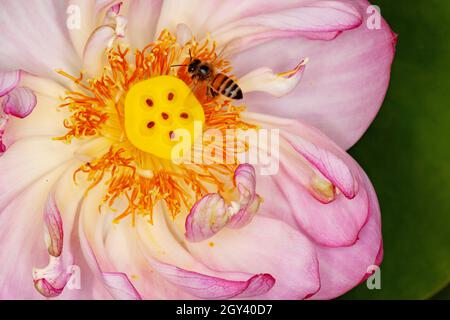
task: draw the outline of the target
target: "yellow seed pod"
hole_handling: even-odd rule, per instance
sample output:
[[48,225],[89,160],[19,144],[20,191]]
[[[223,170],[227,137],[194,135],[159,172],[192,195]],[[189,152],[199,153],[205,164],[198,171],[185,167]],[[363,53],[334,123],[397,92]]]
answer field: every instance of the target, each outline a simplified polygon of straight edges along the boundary
[[130,142],[137,148],[143,151],[165,159],[172,159],[172,148],[180,142],[176,135],[179,129],[184,129],[186,134],[188,133],[190,138],[190,146],[196,140],[201,133],[194,130],[194,123],[204,125],[205,119],[204,111],[200,103],[187,85],[181,80],[172,76],[159,76],[139,82],[132,86],[128,92],[125,100],[124,121],[126,134]]

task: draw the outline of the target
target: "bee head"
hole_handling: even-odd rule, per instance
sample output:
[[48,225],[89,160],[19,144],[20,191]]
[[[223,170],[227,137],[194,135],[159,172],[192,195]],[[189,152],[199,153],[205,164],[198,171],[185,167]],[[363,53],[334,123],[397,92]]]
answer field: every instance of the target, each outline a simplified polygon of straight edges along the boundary
[[190,64],[189,62],[188,68],[188,72],[192,74],[193,73],[195,73],[198,67],[201,63],[202,62],[198,59],[194,59]]

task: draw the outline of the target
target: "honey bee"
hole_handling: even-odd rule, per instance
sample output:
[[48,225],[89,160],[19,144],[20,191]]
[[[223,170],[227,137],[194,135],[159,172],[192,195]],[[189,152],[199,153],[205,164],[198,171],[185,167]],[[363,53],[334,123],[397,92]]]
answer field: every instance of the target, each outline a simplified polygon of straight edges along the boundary
[[207,62],[202,61],[199,59],[191,59],[191,61],[188,65],[188,72],[192,79],[202,82],[202,81],[206,82],[207,86],[207,94],[212,97],[215,97],[221,94],[226,97],[232,99],[242,99],[243,97],[242,91],[238,84],[232,79],[226,75],[222,73],[216,73],[214,68],[212,64]]

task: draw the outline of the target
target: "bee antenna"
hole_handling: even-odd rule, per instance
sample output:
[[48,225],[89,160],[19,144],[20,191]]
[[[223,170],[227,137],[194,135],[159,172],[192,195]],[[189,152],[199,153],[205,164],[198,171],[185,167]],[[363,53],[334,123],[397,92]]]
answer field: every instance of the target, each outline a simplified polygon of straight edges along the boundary
[[186,64],[181,64],[177,65],[172,65],[169,67],[173,68],[171,67],[175,67],[188,66]]

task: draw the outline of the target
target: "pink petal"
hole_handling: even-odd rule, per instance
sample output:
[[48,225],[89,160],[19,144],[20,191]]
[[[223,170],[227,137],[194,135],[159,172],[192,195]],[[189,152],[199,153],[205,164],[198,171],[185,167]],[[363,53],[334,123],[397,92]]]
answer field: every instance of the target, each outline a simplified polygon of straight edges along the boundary
[[[34,138],[24,139],[14,143],[0,159],[0,210],[10,203],[22,190],[38,179],[40,179],[47,173],[57,168],[73,157],[74,146],[64,144],[60,142],[51,140],[45,136],[40,138]],[[14,180],[13,184],[9,183]]]
[[[142,252],[157,256],[162,255],[167,259],[171,257],[180,264],[184,264],[186,259],[193,261],[191,257],[183,256],[183,250],[180,244],[168,229],[163,217],[157,220],[155,212],[154,226],[143,219],[136,219],[136,227],[132,228],[126,221],[114,225],[113,220],[117,213],[106,208],[102,209],[102,214],[91,215],[93,211],[98,212],[98,204],[104,196],[103,187],[99,190],[93,189],[83,202],[80,214],[79,235],[83,253],[88,263],[89,267],[101,281],[100,286],[105,286],[104,273],[112,273],[125,274],[130,282],[138,293],[133,299],[184,299],[192,297],[167,281],[150,267],[146,258]],[[116,287],[109,284],[106,288],[113,297],[124,297],[127,293],[134,292],[129,288],[121,293],[122,286]],[[117,206],[127,205],[125,201],[118,201]],[[152,249],[147,249],[147,243]]]
[[360,233],[358,241],[352,246],[337,248],[317,247],[320,264],[319,266],[321,282],[321,288],[316,294],[312,296],[312,299],[331,299],[340,296],[354,287],[367,277],[371,266],[380,265],[382,258],[382,241],[380,212],[377,200],[376,195],[367,177],[364,180],[368,190],[370,202],[370,211],[368,221]]
[[354,198],[357,192],[357,183],[356,178],[351,171],[350,167],[346,164],[345,160],[339,157],[339,153],[332,150],[323,148],[321,145],[308,141],[300,136],[291,134],[287,132],[283,132],[282,135],[296,152],[300,154],[317,169],[337,187],[341,190],[346,197],[350,199]]
[[128,278],[126,274],[122,273],[112,272],[103,272],[102,276],[106,286],[113,292],[113,296],[117,299],[122,300],[140,300],[141,298],[139,294],[132,284]]
[[[55,297],[61,293],[70,275],[70,269],[66,268],[73,263],[70,256],[65,255],[58,257],[50,256],[50,261],[47,267],[42,269],[34,269],[35,266],[45,265],[49,256],[44,245],[42,229],[44,229],[42,216],[35,214],[45,209],[46,196],[65,168],[61,168],[36,180],[34,184],[28,187],[5,208],[0,214],[0,228],[1,234],[0,239],[3,243],[0,257],[3,262],[0,267],[2,276],[0,280],[0,297],[4,299],[42,299],[42,294],[46,297]],[[75,290],[67,293],[65,297],[78,297],[87,296],[87,292],[82,290]],[[88,274],[84,273],[85,284],[88,285]]]
[[[101,228],[113,226],[112,215],[107,216],[91,215],[93,209],[90,205],[97,206],[98,213],[98,204],[103,194],[92,190],[82,203],[82,207],[79,220],[78,231],[82,253],[87,263],[89,268],[100,282],[98,286],[104,287],[108,291],[110,295],[116,299],[137,300],[141,300],[142,298],[139,292],[129,278],[128,274],[122,272],[119,268],[115,268],[108,255],[113,253],[104,247],[103,237],[92,236],[90,232],[101,232],[105,235],[105,239],[108,238],[108,232]],[[125,252],[121,252],[117,245],[114,250],[121,256],[121,261],[128,265],[135,262],[128,260]],[[138,249],[131,247],[127,248],[130,252]],[[121,246],[127,246],[127,242],[122,242]],[[126,229],[131,227],[129,225],[125,225]],[[89,226],[85,223],[89,219]]]
[[106,51],[112,44],[116,36],[115,30],[109,26],[102,26],[97,29],[91,36],[88,40],[85,47],[83,57],[83,68],[90,76],[95,76],[101,73],[106,62]]
[[205,242],[195,243],[187,243],[189,251],[197,258],[211,269],[232,270],[238,270],[252,274],[269,273],[276,281],[272,289],[263,295],[257,298],[262,299],[302,299],[314,293],[319,289],[318,264],[314,248],[308,239],[296,230],[278,220],[256,216],[250,224],[240,229],[225,229],[211,238],[209,243]]
[[20,71],[1,72],[0,70],[0,97],[4,96],[10,92],[19,84],[20,80]]
[[[195,260],[174,235],[177,229],[175,225],[169,227],[167,223],[175,223],[171,221],[166,221],[163,215],[164,211],[155,210],[153,224],[149,224],[146,220],[136,219],[136,228],[132,228],[124,221],[110,229],[114,213],[106,209],[99,215],[91,215],[92,210],[98,207],[98,202],[103,196],[103,192],[98,192],[94,189],[89,195],[83,205],[80,215],[80,239],[91,269],[98,269],[116,272],[123,271],[128,277],[133,274],[132,284],[145,299],[189,299],[198,298],[197,294],[207,294],[211,288],[201,287],[204,281],[226,285],[224,291],[229,284],[231,289],[245,289],[246,295],[255,295],[270,289],[270,280],[269,276],[251,280],[248,286],[240,283],[250,280],[253,275],[247,273],[214,271]],[[177,276],[179,271],[190,275],[194,274],[200,278],[200,286],[195,289],[190,288],[190,283]],[[125,205],[125,202],[118,202],[118,206]],[[244,297],[244,291],[241,290],[241,297]],[[213,290],[210,294],[217,294]],[[239,290],[234,293],[239,294]]]
[[36,97],[32,90],[28,88],[18,87],[8,94],[3,102],[3,111],[7,114],[9,114],[19,118],[24,118],[28,116],[34,109],[37,103]]
[[234,180],[240,194],[239,207],[239,211],[231,216],[228,227],[233,228],[241,228],[250,223],[259,208],[261,202],[261,198],[256,192],[256,175],[254,167],[249,164],[240,164],[236,170],[234,176]]
[[121,8],[123,4],[122,2],[119,2],[117,3],[112,6],[111,6],[110,10],[113,14],[118,15],[119,15],[120,11]]
[[67,4],[65,16],[67,17],[66,24],[69,24],[67,28],[70,36],[70,39],[73,44],[75,50],[80,58],[83,56],[84,48],[88,39],[97,26],[97,24],[99,17],[99,13],[107,10],[106,7],[113,1],[109,0],[103,0],[104,4],[96,0],[69,0]]
[[135,0],[130,3],[128,14],[128,21],[127,36],[130,42],[133,47],[142,49],[151,41],[155,38],[156,24],[161,10],[162,2],[161,0]]
[[251,277],[246,280],[239,281],[233,280],[228,280],[221,278],[210,276],[186,270],[170,265],[162,263],[153,260],[151,264],[156,271],[162,274],[171,282],[180,287],[184,290],[201,299],[217,299],[244,298],[262,295],[269,291],[275,283],[275,279],[270,274],[258,274]]
[[[55,73],[55,69],[63,69],[68,72],[75,74],[80,67],[80,62],[74,50],[68,35],[66,23],[67,13],[67,3],[57,0],[49,1],[0,1],[0,32],[2,36],[2,49],[0,53],[0,70],[22,70],[37,75],[60,80],[60,76]],[[51,30],[51,36],[48,35]]]
[[104,20],[108,19],[110,14],[117,15],[121,8],[119,0],[69,0],[67,5],[66,22],[69,26],[67,28],[69,32],[70,38],[79,57],[83,57],[83,53],[87,42],[92,33],[100,26],[106,24]]
[[[99,13],[103,11],[108,10],[113,6],[116,4],[114,3],[122,3],[118,0],[97,0],[91,1],[93,0],[86,0],[92,2],[93,2],[94,11],[95,13]],[[85,0],[80,0],[83,1],[87,1]]]
[[188,1],[168,0],[164,0],[162,3],[158,19],[156,30],[156,34],[159,34],[162,30],[167,29],[172,32],[175,32],[178,24],[184,24],[188,26],[196,36],[201,37],[205,36],[207,32],[211,30],[204,24],[211,16],[211,12],[217,9],[219,1],[215,0],[211,1],[195,0]]
[[201,199],[191,208],[190,213],[186,219],[186,237],[189,241],[198,242],[209,238],[215,234],[228,224],[229,216],[227,207],[223,198],[219,194],[215,193],[216,194],[208,194]]
[[319,128],[342,147],[346,149],[355,143],[366,130],[377,113],[382,103],[389,84],[391,64],[393,60],[397,38],[383,19],[381,29],[370,30],[366,24],[368,16],[366,12],[369,3],[364,0],[352,1],[364,18],[364,22],[358,28],[344,32],[332,41],[318,41],[292,35],[285,39],[266,39],[266,43],[237,54],[232,60],[235,74],[241,76],[263,65],[280,72],[290,68],[298,62],[298,57],[308,57],[309,61],[301,82],[292,93],[280,99],[261,93],[251,93],[244,95],[244,100],[250,111],[259,112],[291,118],[300,118]]
[[[64,199],[65,204],[58,207],[66,234],[72,234],[72,225],[78,211],[78,204],[85,192],[72,192],[71,185],[66,183],[72,179],[73,168],[62,167],[50,173],[34,179],[35,183],[21,190],[20,195],[13,199],[6,208],[0,212],[0,258],[2,262],[0,266],[0,299],[44,299],[43,295],[37,291],[36,286],[45,296],[54,297],[61,292],[57,299],[93,299],[93,282],[88,267],[78,257],[76,241],[71,243],[71,237],[64,237],[63,252],[59,258],[51,263],[48,268],[41,270],[35,270],[35,279],[33,279],[33,267],[47,265],[49,255],[43,239],[43,233],[44,227],[42,213],[46,206],[46,198],[52,188],[56,185],[55,203],[60,203],[59,199]],[[59,281],[64,280],[65,274],[75,269],[65,267],[74,263],[82,270],[82,282],[81,287],[67,288],[63,292]],[[102,292],[96,290],[95,297],[100,298],[106,297]],[[64,172],[63,179],[59,179]]]
[[316,39],[329,39],[331,33],[333,37],[343,31],[355,28],[362,23],[362,18],[360,12],[350,3],[335,1],[323,1],[318,0],[305,4],[299,3],[297,7],[271,12],[261,14],[244,18],[220,28],[213,33],[214,37],[221,43],[236,42],[231,45],[238,50],[247,49],[255,45],[277,37],[296,36],[300,35]]
[[[279,129],[283,146],[280,158],[280,171],[272,177],[273,185],[261,184],[259,191],[273,214],[285,221],[292,222],[282,211],[278,216],[276,209],[276,203],[287,201],[291,213],[303,231],[315,241],[323,245],[335,247],[352,245],[356,240],[361,229],[366,223],[369,210],[369,203],[367,191],[361,181],[364,173],[354,160],[334,143],[317,130],[298,121],[247,113],[242,118],[256,123],[267,129]],[[331,197],[327,201],[328,189],[320,190],[321,185],[316,186],[317,180],[342,190],[342,194],[332,191]],[[273,196],[274,192],[278,195],[277,199]],[[323,198],[320,197],[320,192],[324,194]],[[272,190],[274,184],[277,190]],[[285,151],[291,148],[291,152]]]
[[[295,180],[295,176],[286,173],[283,169],[275,179],[277,186],[282,192],[291,209],[290,210],[295,217],[303,232],[310,236],[313,240],[323,245],[335,247],[352,245],[357,239],[359,232],[366,222],[368,211],[368,202],[366,193],[363,188],[356,197],[350,200],[341,195],[337,196],[332,202],[325,204],[317,200],[302,184]],[[270,196],[270,189],[265,192],[261,191],[267,201],[278,201],[267,197]]]
[[125,273],[114,271],[104,271],[98,260],[98,258],[95,254],[86,236],[86,232],[83,228],[81,222],[79,231],[81,247],[91,270],[103,280],[103,284],[115,299],[136,300],[140,300],[142,299],[139,293],[135,288]]

